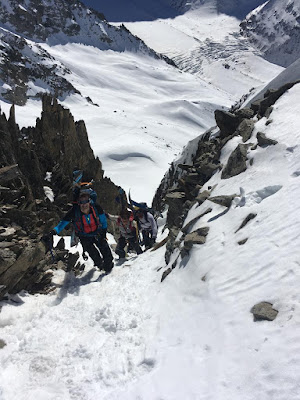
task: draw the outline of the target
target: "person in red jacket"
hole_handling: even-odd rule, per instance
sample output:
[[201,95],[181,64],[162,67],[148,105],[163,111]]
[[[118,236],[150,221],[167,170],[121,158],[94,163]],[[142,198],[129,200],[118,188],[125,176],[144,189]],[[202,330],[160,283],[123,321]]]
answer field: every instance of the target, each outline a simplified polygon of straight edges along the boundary
[[107,273],[111,271],[114,265],[113,262],[113,256],[106,239],[107,223],[105,214],[101,206],[93,201],[92,202],[91,195],[92,191],[86,190],[81,190],[75,197],[72,208],[69,211],[52,231],[43,237],[45,241],[53,240],[53,235],[58,234],[72,221],[77,236],[82,244],[84,255],[86,251],[92,259],[95,266],[101,270],[102,269]]
[[125,258],[126,253],[124,249],[127,244],[138,254],[140,254],[143,252],[138,242],[137,225],[132,212],[126,209],[122,209],[119,216],[108,215],[110,219],[116,222],[119,228],[120,234],[115,252],[121,258]]

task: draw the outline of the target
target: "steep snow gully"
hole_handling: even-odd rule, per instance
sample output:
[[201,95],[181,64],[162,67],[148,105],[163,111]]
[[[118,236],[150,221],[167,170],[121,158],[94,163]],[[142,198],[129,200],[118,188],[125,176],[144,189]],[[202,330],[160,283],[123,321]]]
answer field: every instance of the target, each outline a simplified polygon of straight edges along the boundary
[[[88,261],[85,270],[80,277],[58,270],[55,277],[56,290],[47,296],[22,293],[3,304],[0,316],[2,348],[0,352],[0,393],[3,400],[39,398],[45,400],[64,399],[140,399],[237,400],[241,398],[271,400],[299,400],[299,366],[300,303],[299,286],[300,279],[298,254],[300,231],[299,209],[300,143],[300,121],[297,109],[300,89],[299,83],[281,96],[274,105],[270,117],[256,120],[254,130],[249,142],[253,161],[244,172],[229,179],[221,179],[221,172],[216,172],[201,190],[214,187],[213,196],[237,194],[228,212],[223,214],[224,207],[206,200],[200,206],[194,205],[189,211],[185,224],[209,206],[213,210],[196,222],[193,231],[206,225],[210,228],[206,243],[193,247],[188,258],[177,266],[161,284],[161,273],[164,266],[164,247],[152,252],[148,251],[115,267],[110,275],[102,276]],[[274,321],[254,322],[250,309],[260,301],[271,302],[279,314]],[[231,152],[242,139],[236,136],[225,145],[220,161],[225,165]],[[255,146],[257,132],[262,132],[279,143],[269,146]],[[236,230],[251,211],[256,216],[242,229]],[[165,222],[161,219],[159,240],[168,235],[161,230]]]

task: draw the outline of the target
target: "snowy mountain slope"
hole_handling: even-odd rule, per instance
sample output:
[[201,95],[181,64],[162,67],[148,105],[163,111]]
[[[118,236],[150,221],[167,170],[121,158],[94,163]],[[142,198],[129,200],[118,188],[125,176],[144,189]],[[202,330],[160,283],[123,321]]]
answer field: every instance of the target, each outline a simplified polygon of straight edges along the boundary
[[47,53],[41,49],[40,44],[45,42],[49,45],[72,43],[80,43],[104,50],[111,49],[118,52],[129,51],[145,53],[155,58],[163,58],[150,49],[139,39],[132,35],[124,26],[116,27],[108,24],[103,15],[95,11],[91,11],[78,1],[72,2],[57,0],[50,0],[44,3],[33,0],[25,0],[21,3],[14,0],[8,0],[0,4],[0,24],[1,56],[0,61],[1,97],[9,101],[13,101],[17,104],[22,105],[26,103],[26,98],[32,95],[31,86],[35,86],[37,97],[46,90],[63,98],[72,93],[79,93],[68,81],[68,70]]
[[248,40],[240,35],[239,19],[218,12],[218,3],[212,0],[203,2],[193,2],[190,8],[183,14],[173,18],[126,23],[131,32],[140,37],[152,48],[158,52],[166,55],[173,60],[180,69],[195,74],[211,84],[232,95],[234,100],[240,97],[250,89],[263,84],[277,75],[282,69],[262,59],[261,53],[250,44]]
[[[121,53],[110,51],[104,52],[92,47],[71,43],[67,45],[55,46],[40,44],[42,48],[54,58],[59,65],[63,65],[69,70],[68,81],[82,94],[67,97],[62,104],[70,109],[76,120],[84,119],[95,156],[99,156],[106,174],[117,184],[121,185],[127,192],[131,187],[133,197],[140,201],[151,201],[157,187],[170,163],[188,141],[203,132],[214,123],[213,113],[215,108],[230,107],[230,101],[226,95],[191,75],[182,73],[164,62],[145,55],[127,52]],[[36,101],[31,101],[24,107],[17,107],[16,112],[17,122],[22,126],[35,125],[35,118],[40,117],[41,105]],[[1,103],[1,107],[8,114],[9,104]],[[90,97],[90,102],[86,101],[84,97]]]
[[[257,400],[299,400],[299,350],[300,319],[299,230],[300,122],[298,111],[300,88],[298,83],[276,102],[268,124],[265,117],[255,122],[255,129],[248,143],[256,143],[256,133],[260,131],[279,142],[275,146],[255,147],[249,151],[253,162],[246,171],[229,179],[221,179],[219,171],[206,183],[203,189],[216,185],[212,195],[237,194],[233,204],[226,214],[223,207],[206,200],[201,206],[192,206],[185,223],[211,206],[212,211],[197,222],[193,229],[206,226],[210,227],[206,243],[193,247],[187,260],[176,267],[164,282],[160,284],[164,249],[145,253],[121,267],[116,267],[109,276],[102,278],[89,264],[83,276],[76,278],[58,271],[56,280],[57,290],[48,296],[33,296],[21,295],[22,307],[16,307],[14,303],[4,304],[0,316],[0,337],[7,344],[0,352],[0,392],[3,400],[39,398],[45,400],[63,399],[150,400],[156,399],[177,400]],[[260,301],[270,302],[279,312],[275,321],[254,322],[250,309]],[[242,139],[234,136],[222,150],[221,161],[225,164],[231,152]],[[244,228],[235,232],[249,212],[257,215]],[[248,239],[242,246],[237,243],[244,239]]]
[[241,24],[241,29],[244,36],[249,38],[254,45],[263,52],[266,59],[271,62],[286,67],[292,63],[300,57],[300,0],[289,0],[285,1],[277,0],[269,0],[264,5],[251,13]]

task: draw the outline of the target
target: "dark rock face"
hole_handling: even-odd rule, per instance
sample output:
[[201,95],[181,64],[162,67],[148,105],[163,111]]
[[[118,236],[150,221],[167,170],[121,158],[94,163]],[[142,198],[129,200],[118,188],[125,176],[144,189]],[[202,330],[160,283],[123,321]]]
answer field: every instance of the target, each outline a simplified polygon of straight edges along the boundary
[[268,146],[271,145],[276,145],[278,142],[275,140],[268,138],[267,138],[265,134],[261,132],[258,132],[257,135],[257,141],[259,146],[262,147]]
[[236,132],[238,135],[242,136],[244,142],[248,141],[250,139],[252,132],[254,128],[254,121],[250,119],[244,119],[239,125]]
[[272,304],[267,302],[261,302],[252,307],[250,311],[253,315],[255,323],[257,321],[264,321],[262,320],[272,321],[277,317],[278,311],[274,309]]
[[181,192],[175,192],[166,195],[166,201],[169,206],[168,214],[167,219],[167,224],[170,226],[180,226],[180,222],[178,218],[180,215],[182,211],[184,202],[185,202],[185,193]]
[[225,167],[222,172],[221,178],[224,179],[229,179],[229,178],[237,175],[245,171],[247,168],[246,162],[248,158],[247,157],[247,150],[248,146],[243,144],[239,144],[229,157],[227,164]]
[[234,133],[241,121],[240,117],[229,112],[224,111],[220,110],[216,110],[215,112],[215,116],[216,122],[218,126],[220,129],[220,138],[224,138]]
[[[72,172],[75,165],[84,171],[84,181],[95,180],[94,188],[98,194],[98,198],[103,208],[112,213],[118,212],[118,206],[115,200],[119,190],[108,178],[104,178],[100,160],[95,158],[89,143],[86,129],[83,121],[75,122],[71,114],[50,97],[44,97],[42,116],[38,119],[35,127],[20,130],[15,122],[13,106],[8,121],[4,114],[0,115],[0,169],[0,300],[7,293],[16,293],[21,290],[26,290],[30,292],[39,292],[47,290],[51,282],[52,272],[47,272],[53,263],[51,255],[45,253],[45,247],[40,241],[41,235],[54,227],[69,208],[72,200]],[[60,259],[68,270],[75,268],[79,254],[69,256],[62,243],[57,251],[57,259]],[[43,186],[51,187],[54,197],[53,203],[46,197]],[[45,181],[46,173],[51,174],[51,181]]]

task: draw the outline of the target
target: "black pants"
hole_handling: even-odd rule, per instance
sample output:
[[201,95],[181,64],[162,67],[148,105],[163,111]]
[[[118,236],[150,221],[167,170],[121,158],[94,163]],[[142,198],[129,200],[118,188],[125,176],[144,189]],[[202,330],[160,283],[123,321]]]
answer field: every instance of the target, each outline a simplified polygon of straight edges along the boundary
[[152,238],[152,233],[151,229],[150,231],[143,230],[142,232],[143,240],[143,244],[145,245],[146,249],[152,247],[155,241]]
[[126,254],[124,249],[127,243],[131,246],[131,247],[137,254],[141,254],[142,252],[142,250],[138,243],[137,238],[138,237],[133,237],[126,239],[122,236],[121,236],[118,241],[117,246],[115,251],[117,255],[121,258],[124,258]]
[[110,272],[113,267],[113,261],[112,263],[113,257],[110,248],[105,238],[100,236],[88,237],[80,236],[80,241],[82,245],[84,252],[87,252],[92,259],[94,263],[99,269],[103,269],[107,272]]

